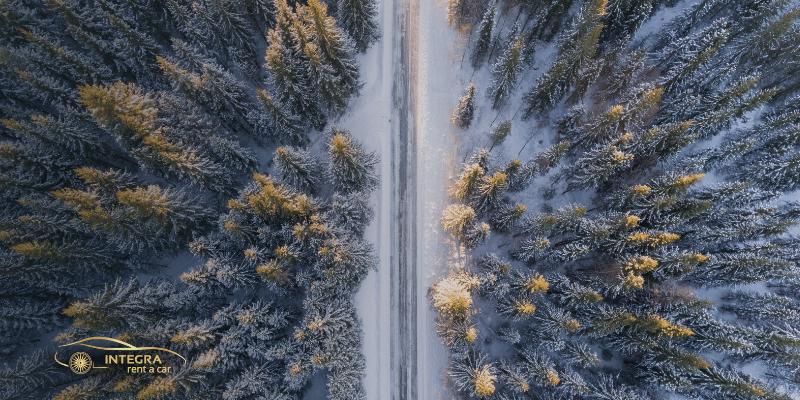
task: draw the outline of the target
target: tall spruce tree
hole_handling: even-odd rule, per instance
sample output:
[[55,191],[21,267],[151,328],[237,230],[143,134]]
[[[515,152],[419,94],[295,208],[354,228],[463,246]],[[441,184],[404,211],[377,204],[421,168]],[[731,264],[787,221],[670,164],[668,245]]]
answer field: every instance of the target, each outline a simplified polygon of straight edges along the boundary
[[304,116],[310,121],[310,125],[317,129],[323,129],[326,119],[319,105],[320,100],[316,94],[317,89],[311,73],[310,62],[304,50],[308,40],[307,35],[297,16],[289,7],[285,0],[275,0],[276,10],[276,20],[275,25],[267,34],[269,45],[266,51],[265,60],[271,79],[277,90],[276,94],[280,102],[285,105],[292,114]]
[[311,63],[314,72],[318,77],[326,69],[330,69],[330,73],[335,79],[330,82],[336,84],[329,90],[325,90],[320,86],[323,102],[330,113],[337,115],[343,113],[349,98],[358,93],[359,85],[358,67],[354,58],[355,49],[351,40],[336,24],[335,19],[327,14],[327,6],[319,0],[310,0],[306,6],[300,7],[298,14],[304,26],[308,41],[316,45],[316,57],[312,54],[313,50],[306,48],[306,53]]
[[591,68],[597,54],[599,41],[605,25],[603,19],[606,14],[607,0],[594,0],[587,3],[582,7],[576,20],[560,41],[558,49],[559,54],[548,71],[538,79],[525,98],[524,116],[527,118],[536,113],[541,113],[547,111],[556,105],[574,84],[578,77],[583,73],[587,72],[587,68]]
[[492,108],[497,109],[501,107],[506,101],[517,84],[517,81],[524,66],[524,42],[517,32],[518,28],[515,27],[514,32],[509,39],[506,47],[503,52],[492,67],[492,79],[488,91],[488,95],[492,101]]
[[378,25],[376,20],[377,16],[377,5],[374,0],[338,0],[336,4],[337,20],[342,28],[353,40],[358,50],[364,52],[369,45],[378,39],[380,34]]
[[474,84],[470,82],[467,87],[464,95],[459,98],[459,102],[453,110],[451,116],[451,121],[457,128],[465,129],[469,127],[474,116],[475,88]]
[[480,67],[487,59],[492,45],[494,30],[495,18],[497,11],[496,3],[492,2],[487,8],[478,27],[477,35],[471,58],[473,67],[476,68]]

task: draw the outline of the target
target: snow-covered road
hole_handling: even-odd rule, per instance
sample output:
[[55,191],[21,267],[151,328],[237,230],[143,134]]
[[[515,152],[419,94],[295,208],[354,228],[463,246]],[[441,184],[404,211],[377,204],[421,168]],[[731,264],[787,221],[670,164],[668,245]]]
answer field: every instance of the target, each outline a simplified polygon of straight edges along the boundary
[[365,386],[367,399],[390,399],[393,381],[391,373],[391,343],[393,339],[390,318],[392,309],[390,304],[392,247],[391,240],[395,217],[392,211],[395,206],[393,183],[395,171],[393,160],[394,138],[393,124],[397,117],[393,111],[392,95],[396,48],[393,43],[395,20],[393,0],[387,0],[380,3],[380,19],[382,27],[382,36],[359,60],[363,85],[359,96],[351,106],[349,111],[337,125],[350,131],[370,150],[380,155],[378,168],[381,179],[380,189],[373,194],[370,202],[376,215],[364,235],[374,244],[378,259],[377,269],[368,275],[356,295],[356,305],[364,329],[363,348],[366,359],[366,369]]
[[381,189],[371,198],[376,216],[365,235],[373,241],[379,257],[378,270],[370,274],[357,294],[357,306],[364,325],[364,351],[366,358],[366,387],[368,400],[448,399],[443,385],[447,354],[435,333],[433,315],[427,300],[427,291],[435,279],[446,272],[450,248],[439,228],[438,220],[446,201],[446,187],[457,166],[458,137],[449,123],[449,110],[459,96],[459,89],[453,90],[455,68],[459,67],[461,50],[452,46],[458,43],[457,33],[447,26],[445,0],[386,0],[381,3],[382,38],[360,59],[364,86],[358,99],[338,125],[349,130],[371,150],[380,154]]

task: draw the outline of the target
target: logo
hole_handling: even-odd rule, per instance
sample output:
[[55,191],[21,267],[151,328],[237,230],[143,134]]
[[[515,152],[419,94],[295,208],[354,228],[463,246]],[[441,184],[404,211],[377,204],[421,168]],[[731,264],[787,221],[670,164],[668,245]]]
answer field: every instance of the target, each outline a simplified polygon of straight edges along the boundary
[[[154,346],[139,347],[118,339],[106,337],[91,337],[59,346],[54,356],[55,362],[62,366],[69,368],[74,374],[83,375],[95,369],[117,369],[129,374],[168,374],[174,372],[174,367],[186,364],[187,360],[182,355],[172,350]],[[67,362],[61,361],[66,358]]]
[[90,356],[85,352],[76,352],[71,355],[69,359],[69,366],[70,370],[75,373],[80,375],[85,374],[91,370],[93,366],[93,362]]

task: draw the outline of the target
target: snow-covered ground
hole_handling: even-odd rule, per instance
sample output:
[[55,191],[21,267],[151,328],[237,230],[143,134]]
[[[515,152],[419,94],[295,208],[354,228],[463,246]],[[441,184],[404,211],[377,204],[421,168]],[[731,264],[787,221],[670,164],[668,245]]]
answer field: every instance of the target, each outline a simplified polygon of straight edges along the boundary
[[380,19],[382,26],[382,35],[378,42],[372,45],[359,59],[361,77],[363,84],[360,95],[351,106],[349,112],[336,125],[348,130],[370,150],[380,155],[380,163],[377,167],[381,180],[380,189],[374,192],[370,203],[375,213],[374,219],[365,232],[365,237],[372,241],[379,260],[377,270],[370,272],[356,295],[356,305],[363,324],[363,350],[366,357],[366,369],[365,386],[367,399],[389,399],[391,387],[390,370],[390,342],[391,338],[390,321],[390,242],[392,191],[390,185],[392,173],[391,139],[393,56],[393,37],[394,21],[392,0],[380,2]]
[[450,123],[449,118],[452,107],[456,104],[471,73],[471,68],[460,68],[465,38],[447,23],[447,2],[443,0],[419,0],[418,5],[417,26],[418,31],[416,56],[412,60],[414,71],[413,86],[417,148],[417,343],[417,398],[435,400],[452,398],[444,384],[448,353],[436,334],[433,311],[428,300],[427,293],[432,284],[446,274],[450,264],[460,262],[447,235],[441,231],[439,220],[443,209],[448,204],[447,187],[460,166],[459,152],[460,142],[459,133]]

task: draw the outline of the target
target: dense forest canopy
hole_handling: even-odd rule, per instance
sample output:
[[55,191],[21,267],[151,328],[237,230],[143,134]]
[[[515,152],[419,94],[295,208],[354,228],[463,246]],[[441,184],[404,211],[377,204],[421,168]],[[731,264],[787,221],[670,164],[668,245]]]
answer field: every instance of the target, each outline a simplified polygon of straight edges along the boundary
[[[449,21],[468,41],[465,57],[476,73],[452,113],[452,124],[466,137],[482,135],[489,145],[471,152],[448,192],[452,203],[444,209],[440,224],[466,258],[432,287],[430,302],[436,311],[438,332],[450,352],[449,384],[465,398],[498,399],[592,399],[615,400],[664,399],[793,399],[800,394],[800,277],[797,229],[798,220],[800,96],[800,3],[789,0],[743,1],[513,0],[499,1],[449,0]],[[533,152],[522,146],[497,153],[514,126],[522,126],[531,139],[551,144],[545,151]],[[488,133],[471,125],[478,110],[496,117]],[[500,154],[519,154],[518,160]]]
[[[355,315],[352,294],[374,263],[373,249],[361,236],[372,215],[365,196],[376,186],[375,158],[347,132],[332,126],[361,88],[356,55],[377,39],[376,6],[374,0],[308,1],[265,0],[133,1],[99,0],[0,1],[0,183],[0,343],[7,365],[0,372],[0,399],[297,399],[317,380],[331,399],[364,399],[360,323]],[[52,362],[53,347],[91,336],[106,336],[130,342],[177,349],[188,361],[184,367],[168,375],[128,375],[115,369],[79,376]],[[318,138],[326,144],[312,151],[309,138]]]

